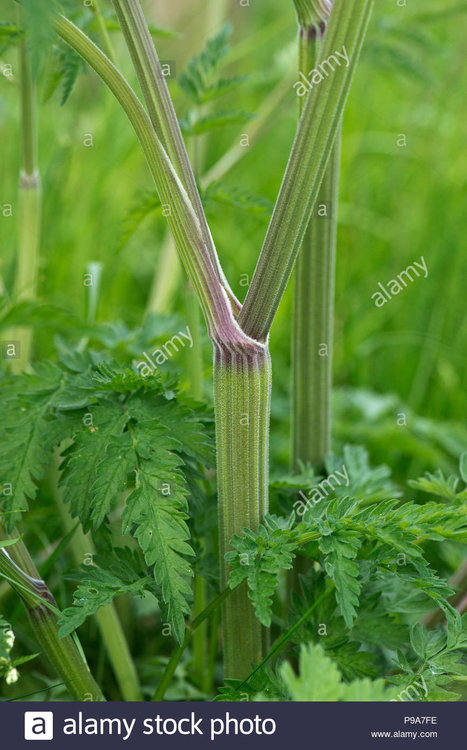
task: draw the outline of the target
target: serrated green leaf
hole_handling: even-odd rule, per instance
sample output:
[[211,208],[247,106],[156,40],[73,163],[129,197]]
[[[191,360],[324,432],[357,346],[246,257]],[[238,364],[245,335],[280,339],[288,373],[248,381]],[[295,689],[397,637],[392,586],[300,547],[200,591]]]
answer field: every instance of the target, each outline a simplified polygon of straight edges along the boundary
[[344,683],[340,672],[337,666],[325,653],[321,645],[311,644],[301,647],[299,661],[299,672],[297,676],[289,664],[283,664],[279,672],[293,701],[315,702],[354,701],[389,701],[395,694],[395,688],[386,688],[383,679],[373,681],[367,678],[354,681],[349,684]]
[[132,461],[132,444],[131,435],[127,432],[119,435],[110,435],[106,448],[101,460],[96,466],[96,477],[91,489],[91,497],[92,509],[90,515],[94,530],[99,528],[115,503],[119,495],[125,488],[129,471],[135,467]]
[[202,104],[227,90],[224,82],[217,80],[217,70],[222,60],[227,54],[229,50],[228,41],[232,32],[232,25],[227,22],[216,35],[209,39],[201,53],[193,58],[189,63],[186,69],[179,77],[179,84],[185,94],[198,104]]
[[235,535],[230,544],[234,551],[226,553],[226,559],[230,564],[231,570],[229,580],[229,586],[234,587],[247,579],[249,590],[249,596],[255,608],[256,615],[263,625],[269,626],[271,622],[272,597],[277,587],[279,571],[291,569],[297,545],[290,530],[277,528],[271,529],[266,518],[266,526],[261,525],[256,533],[246,530],[244,536]]
[[135,425],[132,429],[137,459],[136,487],[126,500],[126,505],[122,515],[123,533],[132,532],[138,541],[148,565],[154,565],[154,578],[161,588],[163,601],[167,608],[168,621],[173,627],[174,636],[181,643],[184,637],[185,617],[190,611],[191,587],[188,580],[194,573],[185,558],[194,554],[188,540],[190,536],[186,520],[187,501],[182,470],[183,460],[175,453],[178,443],[170,437],[166,429],[160,425],[150,422]]
[[408,484],[412,487],[421,491],[427,493],[442,497],[448,500],[455,500],[457,496],[456,494],[456,490],[459,480],[456,476],[452,475],[447,478],[445,478],[441,470],[437,470],[435,474],[428,473],[423,477],[416,480],[409,480]]
[[82,624],[87,617],[96,613],[98,609],[111,603],[115,597],[126,593],[135,596],[143,596],[146,590],[150,590],[151,578],[146,575],[142,575],[136,562],[135,554],[128,549],[115,548],[111,555],[96,555],[92,566],[88,565],[81,565],[80,575],[81,581],[74,593],[74,601],[72,606],[65,609],[59,619],[60,636],[64,637],[70,634]]
[[0,482],[2,486],[0,511],[4,513],[3,522],[7,530],[12,530],[18,520],[18,514],[28,509],[28,501],[35,497],[37,490],[36,481],[42,478],[45,466],[51,459],[53,447],[59,443],[63,436],[63,426],[59,421],[51,419],[51,413],[62,386],[62,372],[50,363],[37,364],[33,373],[8,378],[0,382],[0,397],[4,406],[0,428]]
[[325,568],[329,576],[335,581],[336,589],[336,599],[340,607],[341,612],[348,627],[351,628],[357,613],[356,609],[359,604],[359,597],[361,585],[358,579],[359,573],[359,568],[355,560],[359,549],[361,545],[361,541],[355,533],[337,531],[322,538],[319,543],[320,548],[325,556]]
[[[73,517],[78,517],[85,528],[88,526],[93,508],[97,507],[93,519],[96,529],[103,517],[104,507],[110,507],[116,486],[112,483],[110,491],[105,493],[105,499],[95,493],[103,488],[97,474],[105,469],[101,464],[105,459],[114,458],[112,465],[119,473],[117,478],[121,479],[121,471],[114,465],[121,463],[118,450],[107,454],[107,449],[113,437],[120,436],[121,446],[126,442],[122,434],[129,419],[121,406],[111,401],[102,401],[101,403],[91,407],[81,429],[75,436],[73,445],[65,451],[60,483],[63,488],[63,500],[68,503]],[[109,468],[105,467],[106,475]]]

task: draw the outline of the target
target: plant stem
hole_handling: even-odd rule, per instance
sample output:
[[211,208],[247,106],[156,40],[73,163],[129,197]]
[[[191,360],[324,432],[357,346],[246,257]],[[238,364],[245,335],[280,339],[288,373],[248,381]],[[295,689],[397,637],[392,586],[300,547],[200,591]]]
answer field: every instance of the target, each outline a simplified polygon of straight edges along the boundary
[[228,598],[232,595],[232,589],[226,588],[196,617],[190,625],[187,625],[185,636],[183,643],[174,650],[165,670],[164,674],[152,698],[153,701],[161,701],[163,698],[182,656],[195,632],[220,605]]
[[[97,609],[96,618],[102,638],[102,642],[108,655],[123,700],[128,702],[135,701],[141,701],[142,697],[137,674],[123,629],[114,604],[112,603]],[[71,549],[76,565],[80,566],[90,556],[94,556],[96,551],[89,534],[85,534],[79,525],[71,541]],[[69,531],[75,524],[63,502],[56,502],[60,513],[65,531]]]
[[[114,604],[109,604],[99,608],[95,615],[102,638],[102,642],[106,650],[120,690],[123,701],[141,701],[142,697],[137,674],[119,617]],[[79,567],[87,562],[91,564],[96,552],[90,533],[85,534],[80,524],[75,528],[76,523],[69,513],[67,505],[63,501],[62,494],[58,487],[59,483],[58,458],[60,450],[56,450],[54,465],[50,473],[50,487],[66,535],[74,528],[76,529],[70,540],[71,551],[75,566]]]
[[[238,303],[230,292],[219,266],[215,249],[211,238],[206,235],[201,217],[202,210],[192,204],[182,182],[170,160],[166,151],[142,104],[128,83],[98,47],[77,27],[66,18],[60,16],[55,19],[55,27],[58,33],[102,78],[119,102],[134,128],[148,162],[162,204],[170,208],[167,218],[189,278],[198,295],[211,336],[220,336],[236,327],[234,313]],[[154,72],[157,86],[162,86]]]
[[308,94],[279,194],[258,263],[243,306],[237,321],[247,335],[261,341],[266,339],[287,284],[304,237],[338,130],[373,6],[373,0],[335,0],[324,42],[322,58],[327,59],[336,51],[345,50],[350,64],[339,66],[314,89]]
[[[215,347],[214,370],[214,396],[216,423],[221,579],[221,587],[227,586],[229,572],[225,557],[230,541],[235,534],[241,534],[245,527],[256,531],[268,508],[268,462],[271,379],[270,358],[266,347],[253,342],[248,346],[233,348],[219,342]],[[244,582],[225,603],[223,610],[224,677],[240,679],[248,674],[252,665],[260,661],[264,652],[265,638],[264,631],[256,617]]]
[[[37,163],[37,140],[35,106],[35,88],[27,46],[27,39],[22,35],[19,44],[19,58],[21,101],[22,164],[19,183],[19,222],[18,253],[14,292],[15,300],[19,302],[34,299],[36,295],[39,253],[42,200],[40,178]],[[11,360],[12,372],[21,372],[30,360],[32,343],[32,332],[30,328],[18,328],[10,334],[21,343],[19,357]]]
[[114,48],[103,16],[101,10],[99,0],[93,0],[92,8],[99,30],[102,42],[103,48],[108,58],[115,64],[116,58]]
[[[90,672],[72,636],[61,638],[58,633],[57,615],[58,611],[53,597],[46,585],[40,578],[30,557],[27,567],[35,572],[35,576],[25,573],[14,560],[14,546],[0,550],[0,574],[4,576],[20,596],[26,609],[34,634],[39,644],[67,686],[70,693],[74,700],[83,701],[98,701],[105,700],[100,689]],[[24,544],[20,554],[22,559],[29,557]]]
[[[139,0],[113,0],[120,23],[143,93],[155,134],[160,141],[180,181],[185,189],[198,224],[203,246],[203,251],[210,260],[210,270],[223,288],[234,310],[239,311],[240,304],[231,290],[220,266],[203,208],[191,165],[183,139],[179,124],[160,64]],[[194,287],[196,287],[194,279],[190,277]]]
[[[298,471],[301,462],[322,468],[330,446],[334,299],[335,258],[337,225],[337,207],[341,127],[339,129],[316,201],[317,211],[308,226],[296,265],[295,273],[292,348],[292,449],[291,462],[293,471]],[[295,0],[299,22],[298,44],[299,50],[299,74],[307,77],[318,62],[322,36],[325,32],[325,15],[318,16],[309,0]],[[303,108],[303,98],[299,98],[299,115]]]

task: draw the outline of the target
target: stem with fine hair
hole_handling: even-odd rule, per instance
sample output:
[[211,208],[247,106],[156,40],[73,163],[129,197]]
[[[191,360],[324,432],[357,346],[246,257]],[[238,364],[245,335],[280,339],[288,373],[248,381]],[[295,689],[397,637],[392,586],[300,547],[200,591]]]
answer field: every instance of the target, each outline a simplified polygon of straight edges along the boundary
[[259,259],[241,311],[237,322],[247,334],[258,340],[266,340],[302,243],[341,121],[344,109],[372,10],[374,0],[334,0],[333,6],[323,45],[322,58],[327,59],[337,50],[346,50],[348,66],[340,65],[314,89],[310,91],[307,97],[278,197]]
[[[229,550],[229,542],[235,534],[241,534],[245,527],[256,531],[268,510],[268,472],[269,426],[271,388],[271,367],[267,346],[248,339],[240,346],[226,342],[216,342],[214,360],[214,394],[216,425],[221,573],[221,587],[228,584],[228,567],[225,562],[225,555]],[[224,675],[228,678],[241,679],[262,657],[267,641],[266,632],[257,619],[248,596],[246,581],[238,588],[224,605],[223,620]]]
[[226,588],[201,612],[198,615],[187,627],[183,643],[178,646],[174,651],[168,663],[161,680],[152,698],[153,701],[161,701],[163,698],[183,654],[189,644],[192,637],[207,620],[211,614],[215,614],[221,604],[233,594],[231,588]]
[[[102,642],[108,655],[123,701],[141,701],[142,697],[136,670],[118,614],[114,603],[99,608],[95,615],[102,638]],[[85,534],[80,524],[75,530],[70,542],[71,550],[75,565],[81,566],[90,556],[91,562],[96,552],[90,533]],[[76,525],[63,501],[62,494],[58,487],[58,450],[50,477],[52,491],[65,533],[69,531]]]
[[[292,440],[291,463],[293,471],[298,471],[301,463],[309,463],[321,469],[330,448],[334,295],[334,290],[338,187],[341,128],[339,128],[316,200],[314,215],[308,226],[297,260],[295,271],[293,328],[292,337]],[[317,64],[331,4],[317,8],[315,3],[310,0],[294,0],[299,24],[298,40],[299,56],[299,76],[308,77]],[[299,115],[303,108],[303,98],[299,97]]]
[[66,685],[73,699],[79,701],[101,701],[105,699],[100,688],[95,681],[72,636],[59,637],[58,618],[59,612],[52,594],[40,576],[23,543],[20,541],[6,549],[0,549],[0,575],[7,580],[23,601],[34,635],[42,649]]

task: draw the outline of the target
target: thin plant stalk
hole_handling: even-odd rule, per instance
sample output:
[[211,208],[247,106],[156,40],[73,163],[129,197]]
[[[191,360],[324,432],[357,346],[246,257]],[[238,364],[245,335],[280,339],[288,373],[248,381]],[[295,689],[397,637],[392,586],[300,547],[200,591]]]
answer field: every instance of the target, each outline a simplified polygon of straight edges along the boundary
[[[221,342],[215,347],[214,368],[214,393],[216,428],[220,553],[221,562],[225,559],[232,537],[247,528],[256,531],[268,510],[268,470],[271,385],[271,365],[267,346],[252,341],[240,350]],[[255,616],[245,581],[225,603],[223,609],[223,625],[224,675],[228,678],[245,676],[261,658],[267,641],[265,630]],[[228,585],[228,566],[221,563],[221,587]]]
[[99,0],[93,0],[91,8],[95,17],[101,39],[103,48],[108,58],[115,64],[116,58],[115,52],[106,24],[105,19],[102,13]]
[[[84,659],[82,649],[78,649],[77,644],[72,636],[60,637],[58,625],[59,610],[49,589],[39,575],[22,541],[12,546],[0,549],[0,575],[7,580],[20,597],[24,605],[35,637],[44,652],[66,685],[73,699],[79,701],[101,701],[105,699],[100,688],[94,679]],[[21,546],[15,551],[17,544]]]
[[258,340],[266,340],[303,240],[341,122],[350,87],[360,54],[373,6],[374,0],[335,0],[323,44],[322,57],[327,60],[336,50],[346,50],[350,64],[340,66],[308,94],[277,200],[260,256],[242,308],[237,321],[246,334]]
[[[334,294],[335,263],[337,224],[337,207],[341,129],[339,128],[316,201],[314,213],[304,237],[294,273],[294,304],[292,342],[292,441],[291,462],[293,471],[298,471],[301,464],[309,463],[322,469],[326,456],[330,449]],[[298,39],[299,55],[299,75],[307,77],[318,62],[330,7],[322,6],[321,12],[310,0],[295,0],[299,25]],[[299,98],[299,116],[303,109],[303,98]]]
[[[103,645],[107,653],[123,700],[129,702],[142,700],[142,696],[137,673],[119,617],[114,602],[99,608],[95,615],[102,638]],[[85,534],[82,528],[79,524],[69,542],[75,566],[79,566],[88,561],[90,565],[96,553],[95,547],[89,534]],[[75,522],[71,517],[60,493],[57,489],[57,481],[53,481],[53,488],[57,507],[65,534],[75,527]],[[58,472],[54,471],[54,480],[58,480]]]
[[187,627],[183,643],[178,646],[173,652],[164,672],[161,680],[152,698],[153,701],[161,701],[163,698],[183,654],[190,642],[192,638],[198,630],[207,620],[211,615],[215,616],[218,611],[219,606],[233,594],[231,588],[226,588],[201,612],[198,615]]
[[[272,121],[278,107],[282,104],[292,85],[293,81],[292,76],[288,75],[277,84],[258,109],[257,116],[244,130],[236,139],[233,145],[210,167],[199,177],[200,185],[203,191],[207,189],[211,183],[220,180],[244,157],[249,153],[251,148],[264,133]],[[159,261],[154,273],[145,314],[166,312],[171,309],[175,292],[181,278],[181,267],[176,247],[172,235],[168,232],[164,239]]]
[[[17,263],[14,290],[14,297],[17,302],[34,300],[37,292],[37,283],[41,226],[42,201],[41,184],[38,166],[37,151],[36,95],[30,59],[27,48],[27,39],[24,34],[19,41],[19,58],[21,106],[22,164],[19,181],[19,194],[18,223],[19,229]],[[30,328],[20,327],[11,332],[13,339],[19,341],[19,356],[11,360],[11,368],[13,372],[20,372],[30,360],[32,344],[32,332]]]

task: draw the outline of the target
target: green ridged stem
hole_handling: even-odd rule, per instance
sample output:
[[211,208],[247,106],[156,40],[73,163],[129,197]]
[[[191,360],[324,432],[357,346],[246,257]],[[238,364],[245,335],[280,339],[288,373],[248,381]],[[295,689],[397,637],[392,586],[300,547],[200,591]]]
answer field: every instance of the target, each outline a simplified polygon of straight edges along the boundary
[[[108,656],[122,699],[127,702],[143,700],[139,683],[138,676],[118,614],[114,602],[99,608],[95,615],[101,635],[103,644]],[[95,555],[96,551],[90,535],[83,532],[82,527],[78,526],[73,535],[70,542],[74,563],[78,566],[82,565],[86,559]],[[68,533],[74,527],[75,523],[61,497],[61,493],[56,492],[56,499],[57,507],[61,517],[64,530]]]
[[[16,544],[0,551],[0,574],[7,580],[23,601],[34,635],[41,648],[65,683],[73,699],[79,701],[104,701],[104,697],[87,666],[72,636],[61,638],[58,633],[58,611],[53,597],[46,585],[40,578],[23,544],[18,542],[23,547],[15,553]],[[31,575],[20,568],[16,560],[23,560],[28,557],[27,566],[31,572],[35,572],[36,576]]]
[[316,205],[326,203],[331,214],[326,218],[313,217],[304,240],[296,265],[292,345],[292,469],[299,470],[300,461],[321,467],[330,448],[331,426],[332,361],[333,341],[335,258],[337,219],[337,200],[339,165],[339,148],[336,143],[325,174]]
[[[253,342],[233,348],[218,343],[215,348],[214,365],[214,396],[216,421],[221,587],[228,585],[229,568],[224,555],[230,550],[229,543],[235,534],[242,534],[244,528],[255,530],[262,521],[268,509],[268,462],[271,383],[271,365],[267,347]],[[267,644],[267,633],[256,618],[245,583],[235,590],[223,606],[223,622],[224,678],[243,679],[264,655]]]
[[[183,139],[180,127],[154,45],[139,0],[113,0],[114,5],[129,52],[135,68],[154,131],[164,148],[177,175],[185,190],[198,224],[199,233],[202,237],[203,251],[210,259],[212,273],[224,290],[234,310],[238,313],[240,304],[233,293],[222,271],[207,222],[192,168]],[[194,279],[190,279],[195,288]]]
[[350,62],[349,66],[341,65],[308,94],[291,153],[257,266],[238,320],[239,325],[246,334],[259,341],[266,340],[302,243],[341,121],[350,86],[357,64],[373,6],[374,0],[335,0],[325,36],[322,52],[323,60],[345,46]]
[[[19,59],[21,108],[22,165],[19,182],[18,209],[18,248],[14,292],[16,302],[34,300],[36,296],[41,226],[42,202],[41,184],[37,161],[37,134],[35,108],[35,91],[26,37],[22,36],[19,43]],[[19,327],[10,333],[12,340],[20,341],[20,357],[11,360],[11,368],[14,373],[20,373],[30,361],[32,345],[32,332],[30,328]],[[20,24],[23,16],[19,9]]]
[[[334,295],[338,189],[341,128],[339,128],[316,201],[314,214],[308,226],[295,268],[293,328],[292,337],[292,439],[291,462],[293,471],[298,471],[302,462],[321,467],[330,448],[331,428],[332,357],[333,339]],[[298,72],[307,77],[319,60],[326,20],[325,5],[321,5],[321,16],[317,13],[316,4],[310,0],[294,0],[299,22],[298,42],[299,60]],[[299,115],[301,115],[304,101],[299,96]],[[326,211],[327,216],[319,216],[317,209]]]
[[100,49],[77,27],[63,16],[57,16],[54,22],[57,33],[71,47],[96,71],[112,92],[130,120],[145,155],[162,204],[169,207],[167,219],[189,278],[199,298],[211,336],[223,335],[226,323],[231,330],[234,320],[232,300],[218,273],[217,264],[213,259],[214,247],[207,244],[202,222],[196,208],[191,202],[183,183],[171,162],[165,148],[139,99],[122,75]]

